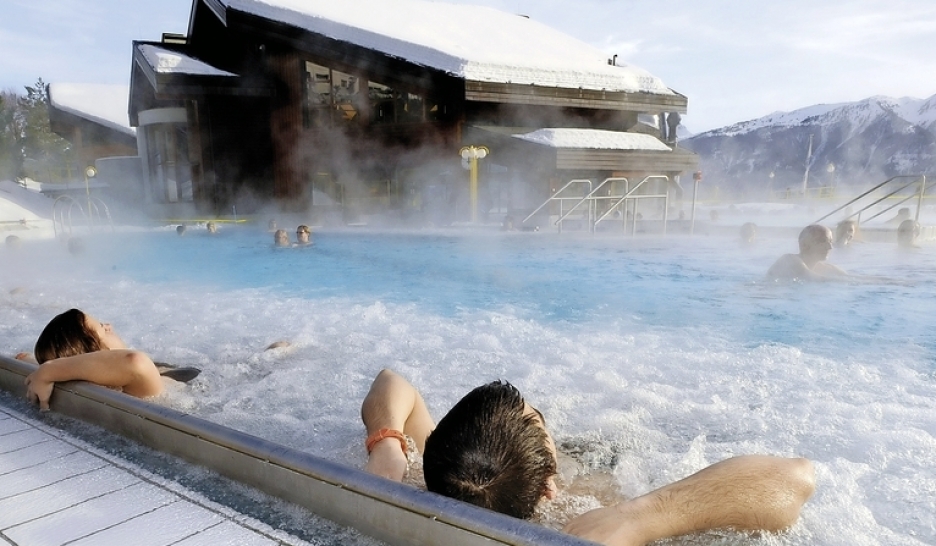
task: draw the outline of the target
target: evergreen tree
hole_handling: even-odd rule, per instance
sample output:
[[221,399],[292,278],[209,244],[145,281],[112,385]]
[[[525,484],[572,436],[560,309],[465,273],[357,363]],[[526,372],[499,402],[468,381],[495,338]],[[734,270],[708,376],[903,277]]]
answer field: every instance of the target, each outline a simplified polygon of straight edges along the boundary
[[51,129],[49,119],[49,103],[48,85],[40,77],[34,85],[25,86],[26,95],[18,98],[19,116],[22,122],[22,137],[21,146],[23,160],[29,159],[38,176],[56,181],[66,175],[68,165],[73,162],[73,151],[70,143],[55,134]]
[[0,92],[0,180],[12,180],[21,175],[23,154],[22,149],[22,121],[18,115],[18,96],[12,92]]

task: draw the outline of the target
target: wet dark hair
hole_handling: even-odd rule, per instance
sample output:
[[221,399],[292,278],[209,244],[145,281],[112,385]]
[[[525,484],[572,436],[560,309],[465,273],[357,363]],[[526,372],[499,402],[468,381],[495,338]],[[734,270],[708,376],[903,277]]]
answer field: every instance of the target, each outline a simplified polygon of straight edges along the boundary
[[85,314],[77,309],[71,309],[56,316],[48,323],[39,336],[34,349],[34,354],[39,364],[49,360],[103,350],[104,347],[94,332],[87,327]]
[[518,390],[509,383],[497,381],[476,388],[460,400],[439,423],[426,442],[424,457],[424,472],[427,489],[437,493],[522,519],[532,518],[535,507],[546,491],[549,478],[556,474],[556,461],[547,444],[547,434],[532,415],[524,415],[524,401]]

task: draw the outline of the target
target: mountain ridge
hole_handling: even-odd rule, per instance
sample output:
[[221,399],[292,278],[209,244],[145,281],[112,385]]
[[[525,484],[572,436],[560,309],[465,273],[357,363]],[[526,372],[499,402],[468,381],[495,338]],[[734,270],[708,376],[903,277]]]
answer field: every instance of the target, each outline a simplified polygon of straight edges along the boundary
[[837,186],[866,187],[897,175],[915,174],[936,175],[936,95],[926,98],[873,96],[856,102],[812,105],[789,112],[775,112],[763,117],[700,133],[683,140],[681,144],[699,155],[701,168],[707,181],[723,192],[737,193],[741,196],[766,196],[770,193],[800,191],[808,170],[809,188]]

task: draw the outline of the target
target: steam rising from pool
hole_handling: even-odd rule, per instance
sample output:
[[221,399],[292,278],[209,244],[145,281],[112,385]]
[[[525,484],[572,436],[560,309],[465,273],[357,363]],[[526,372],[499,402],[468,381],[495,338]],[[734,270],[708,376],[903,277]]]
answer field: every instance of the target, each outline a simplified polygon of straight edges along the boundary
[[[316,233],[314,248],[273,250],[267,232],[226,226],[216,238],[192,229],[182,238],[167,230],[111,234],[88,239],[86,254],[73,258],[54,241],[36,241],[2,255],[0,344],[5,355],[31,349],[37,334],[52,315],[75,306],[111,323],[127,342],[164,361],[200,367],[205,371],[193,386],[173,389],[163,402],[207,419],[322,456],[362,467],[365,459],[359,405],[374,375],[385,366],[399,371],[421,389],[436,419],[470,388],[494,379],[509,379],[542,411],[558,443],[587,463],[611,469],[620,494],[633,497],[730,455],[754,452],[807,456],[817,462],[818,488],[796,530],[779,538],[743,539],[747,544],[936,544],[936,320],[933,316],[935,248],[904,255],[885,244],[865,244],[830,258],[850,271],[912,279],[916,284],[773,285],[760,278],[778,254],[796,251],[793,240],[767,238],[749,250],[721,237],[619,239],[534,233]],[[291,347],[264,351],[267,344],[289,339]]]

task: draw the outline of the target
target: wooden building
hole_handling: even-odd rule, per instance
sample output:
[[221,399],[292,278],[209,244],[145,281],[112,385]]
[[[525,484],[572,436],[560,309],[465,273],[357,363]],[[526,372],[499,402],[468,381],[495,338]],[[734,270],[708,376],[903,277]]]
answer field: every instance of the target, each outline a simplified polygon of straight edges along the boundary
[[63,167],[64,172],[48,178],[47,182],[73,182],[82,180],[85,169],[90,166],[94,167],[97,160],[104,157],[137,156],[136,130],[129,125],[127,116],[128,94],[129,88],[125,85],[54,83],[49,85],[49,118],[51,130],[69,142],[74,152],[72,164]]
[[[429,216],[435,224],[471,218],[468,176],[458,152],[464,146],[485,146],[491,154],[480,162],[477,196],[483,211],[532,211],[565,181],[584,177],[599,182],[608,177],[674,176],[696,169],[697,156],[661,140],[658,131],[640,120],[670,112],[686,113],[687,99],[640,68],[618,65],[597,49],[525,17],[482,7],[415,0],[351,0],[341,3],[313,0],[299,4],[283,0],[193,0],[187,34],[165,35],[160,43],[134,42],[129,115],[138,137],[149,201],[155,205],[192,205],[206,213],[254,212],[273,200],[281,209],[299,211],[339,207],[348,218],[370,213]],[[522,136],[571,128],[595,133],[564,145]],[[641,134],[636,147],[607,148],[609,133]]]

